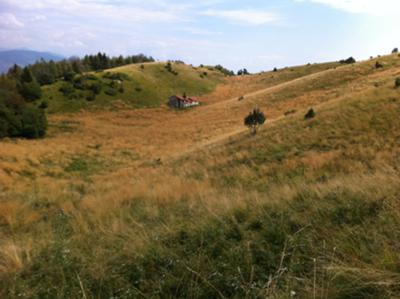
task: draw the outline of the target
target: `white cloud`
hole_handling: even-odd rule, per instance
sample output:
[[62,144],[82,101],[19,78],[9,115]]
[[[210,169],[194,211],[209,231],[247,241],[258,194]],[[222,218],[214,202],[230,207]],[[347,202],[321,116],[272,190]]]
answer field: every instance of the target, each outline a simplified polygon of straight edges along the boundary
[[400,14],[400,0],[295,0],[298,2],[302,2],[306,1],[318,3],[328,5],[336,9],[352,13],[360,13],[383,16],[386,15]]
[[252,25],[263,25],[268,23],[272,23],[278,21],[279,19],[278,15],[269,11],[256,10],[252,9],[245,9],[243,10],[208,10],[202,13],[203,15],[221,18],[229,20],[238,23]]
[[23,28],[24,26],[24,24],[16,18],[14,14],[8,13],[0,13],[0,29],[16,29]]

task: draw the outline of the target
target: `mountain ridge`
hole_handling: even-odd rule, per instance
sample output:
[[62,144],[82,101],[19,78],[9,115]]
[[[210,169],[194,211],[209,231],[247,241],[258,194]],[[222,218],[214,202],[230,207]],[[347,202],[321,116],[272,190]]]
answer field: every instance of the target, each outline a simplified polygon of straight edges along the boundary
[[51,60],[58,61],[66,58],[61,55],[49,52],[43,51],[38,51],[27,49],[0,49],[0,73],[6,72],[12,65],[16,64],[22,66],[22,67],[33,63],[43,58],[45,60]]

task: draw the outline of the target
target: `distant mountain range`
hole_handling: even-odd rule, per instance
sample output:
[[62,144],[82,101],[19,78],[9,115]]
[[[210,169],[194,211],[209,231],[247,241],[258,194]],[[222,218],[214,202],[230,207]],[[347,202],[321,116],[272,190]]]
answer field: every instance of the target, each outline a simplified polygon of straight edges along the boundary
[[59,55],[47,52],[40,52],[31,50],[17,49],[15,50],[0,50],[0,73],[7,72],[12,65],[17,64],[21,66],[25,66],[34,63],[42,58],[47,61],[51,60],[58,61],[65,58]]

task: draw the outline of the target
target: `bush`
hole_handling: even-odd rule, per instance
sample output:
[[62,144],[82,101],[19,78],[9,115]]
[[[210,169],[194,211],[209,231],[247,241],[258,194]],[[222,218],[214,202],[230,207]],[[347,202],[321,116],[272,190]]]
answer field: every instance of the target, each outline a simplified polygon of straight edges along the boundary
[[90,89],[90,87],[91,85],[87,83],[87,80],[85,76],[76,76],[73,80],[73,87],[76,89],[83,90]]
[[96,83],[92,83],[89,87],[90,90],[96,95],[100,94],[102,90],[102,86],[103,87],[101,83],[99,82],[94,82]]
[[118,94],[118,91],[116,89],[112,88],[108,88],[105,92],[105,94],[110,96],[114,96]]
[[64,75],[64,80],[68,82],[72,82],[73,80],[76,75],[76,73],[72,71],[68,71],[70,72],[66,72]]
[[[221,65],[216,65],[215,68],[217,70],[224,74],[226,76],[233,76],[236,74],[233,71],[229,70]],[[212,69],[214,68],[209,68],[210,71],[214,70]]]
[[36,138],[44,136],[47,128],[47,121],[44,109],[28,106],[19,93],[15,83],[8,79],[2,78],[4,79],[0,79],[0,138],[7,137],[17,137]]
[[82,77],[86,80],[90,80],[94,81],[98,80],[98,77],[93,74],[87,74],[83,76]]
[[382,68],[385,66],[383,64],[378,61],[377,61],[375,65],[376,70],[377,69]]
[[316,115],[315,111],[311,108],[305,115],[304,118],[307,119],[311,119],[315,117]]
[[130,80],[130,76],[124,73],[114,73],[108,72],[104,74],[103,77],[107,79],[114,80],[125,81]]
[[395,48],[392,50],[392,54],[395,54],[399,52],[398,48]]
[[74,87],[69,83],[64,83],[59,89],[59,91],[63,93],[64,96],[68,97],[74,93],[75,91]]
[[47,73],[41,73],[36,76],[37,80],[40,85],[46,85],[53,84],[55,81],[56,80],[54,75]]
[[31,81],[31,82],[22,83],[20,86],[19,91],[20,89],[20,94],[28,101],[33,101],[39,99],[42,95],[42,93],[40,85],[35,81]]
[[95,101],[96,97],[96,94],[94,92],[90,92],[86,97],[86,100],[90,102],[93,101]]
[[47,128],[47,120],[44,111],[40,109],[36,109],[31,107],[27,107],[22,111],[21,118],[21,125],[22,123],[21,132],[20,136],[25,137],[30,139],[43,137],[45,135]]
[[397,78],[396,78],[395,82],[395,86],[396,88],[400,88],[400,77],[399,77]]
[[15,113],[16,111],[5,106],[0,104],[0,138],[9,137],[16,137],[20,135],[21,129],[21,121],[19,116]]
[[349,57],[348,59],[338,61],[342,64],[351,64],[356,63],[356,61],[353,57]]
[[38,108],[43,109],[47,109],[49,105],[47,101],[42,101],[40,105],[39,104]]

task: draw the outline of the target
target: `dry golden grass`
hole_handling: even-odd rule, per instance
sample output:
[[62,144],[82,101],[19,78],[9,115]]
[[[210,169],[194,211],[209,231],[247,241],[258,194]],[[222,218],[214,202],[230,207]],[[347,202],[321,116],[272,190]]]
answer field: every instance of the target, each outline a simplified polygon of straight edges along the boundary
[[[372,107],[394,113],[398,107],[398,100],[392,87],[394,79],[400,72],[400,63],[394,57],[384,58],[393,62],[393,66],[378,71],[372,68],[373,61],[329,70],[322,68],[319,72],[292,79],[290,68],[274,81],[270,73],[250,77],[234,78],[204,99],[205,105],[189,111],[175,111],[165,107],[137,110],[120,108],[113,111],[84,112],[50,116],[50,135],[42,140],[4,140],[0,146],[0,276],[21,272],[46,249],[58,243],[67,252],[72,245],[57,235],[68,234],[69,241],[76,246],[76,254],[86,262],[86,270],[95,281],[106,282],[115,259],[139,256],[161,236],[178,231],[182,226],[186,229],[195,228],[206,219],[220,220],[227,215],[233,215],[237,209],[260,211],[266,203],[275,204],[289,203],[300,194],[312,191],[316,198],[326,198],[340,189],[370,200],[372,194],[379,199],[396,192],[399,181],[397,165],[400,154],[398,127],[394,125],[386,134],[378,134]],[[346,249],[347,259],[344,265],[330,262],[320,267],[335,275],[342,272],[357,276],[363,271],[366,281],[390,284],[389,289],[397,284],[398,274],[381,271],[377,265],[357,263],[357,253]],[[250,137],[243,125],[243,117],[255,106],[261,107],[269,120],[258,137]],[[304,125],[304,114],[309,107],[315,107],[318,116],[315,123]],[[68,232],[57,232],[59,223],[68,216]],[[315,210],[305,211],[299,222],[306,222]],[[331,231],[319,231],[319,237],[329,239]],[[387,257],[397,261],[388,243]],[[337,138],[336,149],[331,144],[329,138]],[[319,286],[322,293],[327,288],[323,280]],[[285,112],[293,110],[297,111],[285,117]],[[238,97],[244,94],[244,100],[238,102]],[[176,212],[168,213],[173,206]],[[319,129],[314,133],[313,124]],[[298,172],[302,167],[308,171]]]

